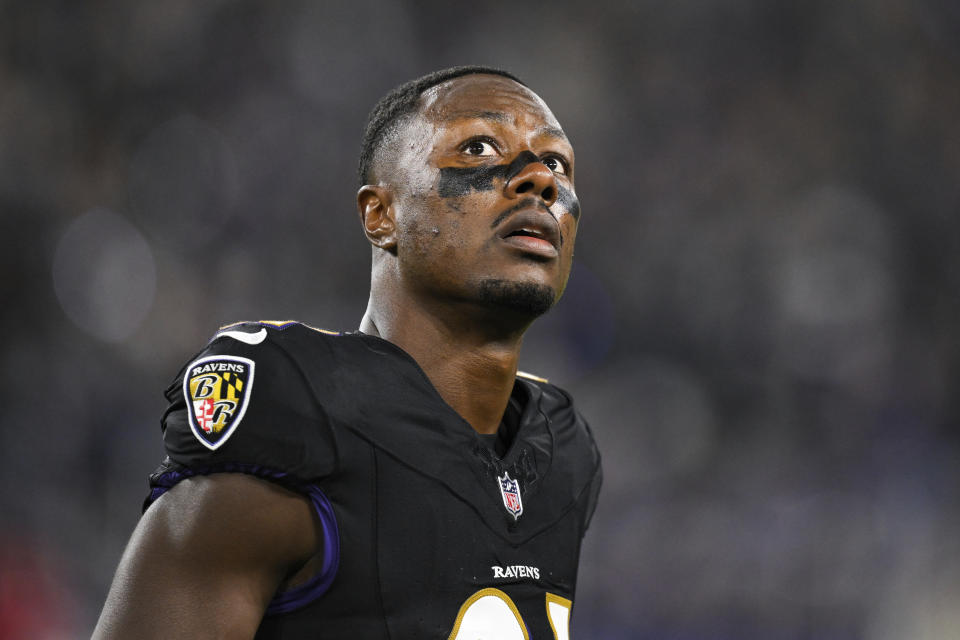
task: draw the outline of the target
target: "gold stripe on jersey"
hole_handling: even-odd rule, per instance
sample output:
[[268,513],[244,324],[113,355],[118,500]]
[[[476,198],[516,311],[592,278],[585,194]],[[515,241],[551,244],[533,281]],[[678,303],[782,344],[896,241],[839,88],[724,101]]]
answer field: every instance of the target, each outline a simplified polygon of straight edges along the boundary
[[543,383],[548,383],[549,381],[548,379],[526,372],[521,371],[517,371],[516,375],[519,377]]
[[545,600],[547,617],[555,638],[559,640],[569,640],[569,627],[570,615],[572,608],[572,601],[552,593],[547,592]]
[[328,330],[321,328],[316,327],[303,323],[304,326],[312,330],[328,335],[338,336],[342,334],[342,332],[336,331]]

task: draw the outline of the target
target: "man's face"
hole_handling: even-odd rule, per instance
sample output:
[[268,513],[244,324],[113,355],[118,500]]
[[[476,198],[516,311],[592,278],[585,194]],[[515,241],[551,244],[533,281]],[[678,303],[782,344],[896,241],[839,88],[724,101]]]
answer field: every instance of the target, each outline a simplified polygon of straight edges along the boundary
[[574,151],[550,110],[536,94],[508,78],[491,75],[468,75],[440,84],[422,95],[422,109],[400,135],[397,166],[389,170],[397,228],[397,259],[405,283],[417,290],[452,301],[484,303],[534,315],[545,312],[561,295],[570,272],[580,210],[573,183]]

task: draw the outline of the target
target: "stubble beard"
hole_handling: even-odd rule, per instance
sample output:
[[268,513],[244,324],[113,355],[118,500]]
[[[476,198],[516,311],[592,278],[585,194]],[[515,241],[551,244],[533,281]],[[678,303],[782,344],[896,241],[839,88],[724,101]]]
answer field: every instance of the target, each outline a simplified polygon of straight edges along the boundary
[[488,305],[519,314],[528,316],[532,319],[540,316],[547,312],[554,304],[556,295],[554,289],[547,285],[530,282],[520,282],[497,279],[489,279],[481,281],[479,292],[480,301]]

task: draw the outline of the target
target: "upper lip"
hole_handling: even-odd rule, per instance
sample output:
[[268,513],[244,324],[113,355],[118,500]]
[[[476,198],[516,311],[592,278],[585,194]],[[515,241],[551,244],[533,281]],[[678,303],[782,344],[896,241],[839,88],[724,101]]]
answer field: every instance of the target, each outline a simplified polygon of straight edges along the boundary
[[557,221],[550,212],[542,212],[536,208],[525,208],[515,213],[502,223],[497,235],[502,239],[518,233],[547,240],[555,249],[559,250],[562,244],[562,239]]

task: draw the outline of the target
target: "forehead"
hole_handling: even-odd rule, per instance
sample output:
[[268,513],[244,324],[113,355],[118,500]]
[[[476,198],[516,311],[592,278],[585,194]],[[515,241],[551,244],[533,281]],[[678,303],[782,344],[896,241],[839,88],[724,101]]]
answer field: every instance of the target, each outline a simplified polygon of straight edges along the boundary
[[480,118],[500,121],[518,126],[524,124],[545,130],[558,137],[566,138],[559,123],[544,101],[530,89],[506,77],[482,74],[473,74],[449,80],[427,90],[421,97],[420,115],[426,120],[436,124],[452,123],[461,120]]

